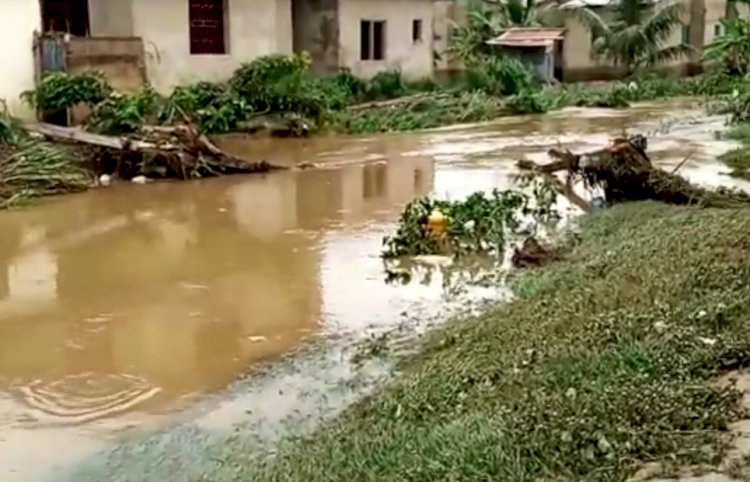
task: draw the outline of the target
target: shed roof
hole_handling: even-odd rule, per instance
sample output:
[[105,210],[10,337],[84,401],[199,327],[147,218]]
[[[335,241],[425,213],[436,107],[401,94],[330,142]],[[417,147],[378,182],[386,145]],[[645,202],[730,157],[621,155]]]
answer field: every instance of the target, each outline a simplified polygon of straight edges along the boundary
[[555,41],[563,39],[564,29],[544,28],[511,28],[495,38],[486,42],[491,45],[522,47],[547,47],[552,45]]
[[[592,8],[614,6],[618,4],[620,0],[569,0],[561,5],[560,8],[564,9],[579,8],[585,7]],[[642,0],[642,4],[655,4],[659,2],[659,0]]]

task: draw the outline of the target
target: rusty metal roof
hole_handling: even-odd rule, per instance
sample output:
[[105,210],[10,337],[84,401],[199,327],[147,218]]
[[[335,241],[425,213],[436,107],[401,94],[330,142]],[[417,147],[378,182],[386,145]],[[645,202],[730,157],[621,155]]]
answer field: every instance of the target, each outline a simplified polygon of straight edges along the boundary
[[552,45],[555,41],[562,40],[564,35],[564,29],[544,28],[512,28],[507,30],[497,37],[486,42],[491,45],[510,46],[522,47],[526,46],[531,47],[546,47]]

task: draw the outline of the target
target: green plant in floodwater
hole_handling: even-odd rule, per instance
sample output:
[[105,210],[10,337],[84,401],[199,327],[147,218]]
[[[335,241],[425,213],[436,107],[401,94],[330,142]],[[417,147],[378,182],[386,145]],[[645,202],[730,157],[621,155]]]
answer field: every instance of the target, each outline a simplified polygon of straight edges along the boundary
[[17,145],[4,147],[0,156],[0,209],[11,207],[41,196],[86,190],[93,185],[92,173],[76,162],[73,153],[65,147],[35,140],[26,139],[19,141]]
[[366,109],[346,110],[335,113],[331,123],[334,129],[351,133],[367,133],[397,131],[405,131],[438,127],[446,125],[490,120],[503,114],[503,100],[479,91],[473,92],[438,92],[425,95],[415,99],[404,99],[403,103],[370,107]]
[[70,74],[63,72],[53,72],[45,75],[36,89],[23,92],[20,96],[33,107],[46,112],[57,112],[81,104],[93,106],[103,101],[112,93],[112,88],[101,73],[92,73]]
[[[558,213],[553,207],[557,198],[555,190],[545,179],[528,174],[519,182],[520,190],[494,190],[490,193],[476,192],[461,201],[438,200],[428,197],[417,199],[407,205],[401,215],[397,232],[383,240],[384,250],[381,256],[388,258],[433,254],[450,254],[457,256],[473,253],[499,254],[503,252],[508,237],[513,235],[525,217],[544,222],[558,218]],[[428,217],[436,210],[448,219],[444,236],[432,236],[427,232]]]

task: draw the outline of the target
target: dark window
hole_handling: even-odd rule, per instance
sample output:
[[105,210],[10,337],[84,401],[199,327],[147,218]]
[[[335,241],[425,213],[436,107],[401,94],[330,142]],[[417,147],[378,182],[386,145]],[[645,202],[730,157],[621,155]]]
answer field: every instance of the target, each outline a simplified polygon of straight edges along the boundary
[[368,21],[362,20],[361,25],[360,54],[360,60],[383,60],[385,57],[385,30],[386,26],[384,21]]
[[412,25],[412,39],[413,43],[418,43],[422,41],[422,20],[414,19]]
[[226,16],[225,5],[225,0],[189,0],[189,18],[190,48],[191,54],[225,54],[227,50],[225,38],[225,20]]
[[41,4],[42,8],[43,28],[45,32],[53,31],[60,32],[66,32],[76,36],[87,36],[89,29],[89,21],[88,0],[43,0]]
[[690,25],[683,25],[682,28],[682,43],[688,45],[689,45],[691,41],[690,36],[691,32],[690,31]]
[[371,54],[372,22],[368,21],[361,21],[361,39],[360,56],[361,60],[371,60]]
[[714,37],[719,37],[722,35],[721,28],[721,24],[716,24],[714,27]]

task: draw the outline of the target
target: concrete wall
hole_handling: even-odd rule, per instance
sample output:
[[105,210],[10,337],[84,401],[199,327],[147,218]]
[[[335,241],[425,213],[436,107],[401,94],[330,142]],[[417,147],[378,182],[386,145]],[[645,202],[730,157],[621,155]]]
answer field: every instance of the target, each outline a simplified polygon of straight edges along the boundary
[[[405,77],[415,79],[429,77],[433,74],[433,0],[339,0],[339,61],[341,66],[351,69],[354,74],[366,78],[371,77],[380,72],[387,70],[399,69]],[[361,20],[385,21],[385,59],[381,61],[360,61],[360,24]],[[412,21],[416,19],[422,20],[422,42],[412,43]]]
[[[597,59],[592,56],[592,36],[588,28],[571,14],[565,17],[564,24],[566,29],[563,46],[563,81],[575,81],[609,77],[617,75],[617,71],[601,59]],[[608,13],[598,8],[596,12],[607,20],[613,16]]]
[[5,100],[12,114],[26,118],[33,118],[34,112],[19,99],[21,92],[35,87],[35,63],[33,49],[33,32],[41,30],[41,16],[40,5],[38,1],[24,0],[4,0],[0,22],[0,63],[3,67],[3,75],[0,81],[0,98]]
[[144,51],[142,41],[135,37],[124,37],[120,38],[102,37],[85,38],[78,37],[70,39],[66,46],[67,55],[66,60],[68,71],[72,74],[89,71],[98,71],[103,73],[109,82],[115,89],[126,92],[139,90],[145,84],[144,59]]
[[725,18],[727,11],[727,4],[726,0],[705,0],[705,19],[704,42],[705,46],[709,45],[716,37],[716,30],[721,28],[720,21]]
[[228,0],[227,46],[229,52],[224,55],[190,55],[188,0],[133,0],[133,34],[143,38],[146,54],[147,75],[153,86],[159,91],[167,92],[178,85],[199,80],[224,81],[242,64],[260,56],[275,53],[291,53],[291,11],[290,0]]
[[435,64],[436,73],[441,74],[445,73],[448,74],[464,69],[462,63],[458,60],[452,57],[449,52],[451,33],[454,25],[460,25],[465,19],[467,9],[465,3],[454,0],[435,0],[433,4],[433,47],[439,58]]
[[133,13],[132,4],[133,0],[88,0],[89,6],[89,14],[90,36],[115,36],[126,37],[133,36]]
[[338,0],[293,0],[293,44],[295,52],[307,51],[311,56],[312,60],[311,71],[317,75],[335,72],[339,66],[339,39]]

